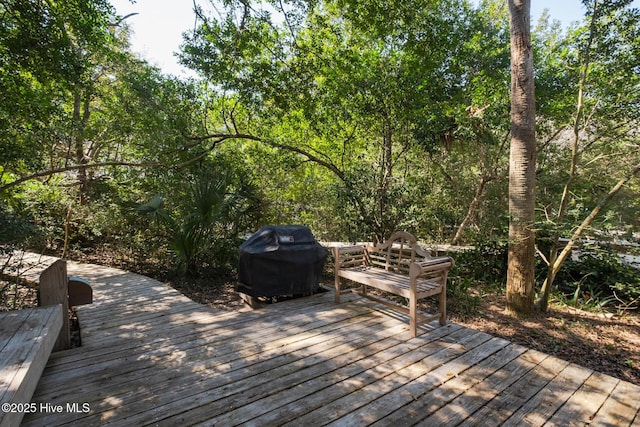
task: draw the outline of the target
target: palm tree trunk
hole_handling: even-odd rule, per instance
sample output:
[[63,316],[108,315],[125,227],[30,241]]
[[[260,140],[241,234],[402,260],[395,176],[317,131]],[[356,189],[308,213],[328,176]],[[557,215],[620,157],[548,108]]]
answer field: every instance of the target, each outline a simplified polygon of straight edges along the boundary
[[509,243],[506,298],[507,302],[506,312],[520,316],[525,316],[533,312],[534,286],[535,237],[533,228],[535,217],[535,180],[536,158],[535,131],[535,101],[533,71],[533,55],[530,36],[530,0],[510,0],[511,74],[511,138],[509,176]]

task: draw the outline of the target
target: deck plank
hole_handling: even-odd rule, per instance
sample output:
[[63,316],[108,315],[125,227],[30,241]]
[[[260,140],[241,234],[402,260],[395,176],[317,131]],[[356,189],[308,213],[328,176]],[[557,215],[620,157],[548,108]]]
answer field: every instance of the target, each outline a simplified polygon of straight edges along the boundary
[[[333,338],[333,344],[341,344],[322,351],[322,345],[312,354],[301,352],[305,357],[290,363],[281,365],[274,369],[263,370],[258,379],[246,375],[221,390],[216,387],[210,388],[203,393],[199,393],[195,398],[196,402],[178,402],[179,414],[160,421],[158,425],[182,425],[196,423],[206,419],[208,424],[216,416],[224,416],[233,413],[232,408],[240,408],[241,414],[232,414],[233,423],[239,423],[252,413],[250,404],[265,396],[279,395],[286,390],[315,378],[329,375],[336,367],[342,365],[346,359],[357,360],[361,355],[362,349],[367,349],[376,342],[383,347],[393,345],[397,340],[385,340],[390,324],[374,330],[374,333],[365,337],[361,335],[354,341],[342,342]],[[206,397],[211,393],[216,393],[216,399],[213,403],[210,397]],[[257,373],[254,366],[250,374]],[[217,425],[229,425],[224,422],[220,424],[216,420]],[[396,324],[395,331],[402,330]],[[184,412],[185,404],[188,410]],[[259,409],[260,415],[264,410]],[[315,350],[311,346],[308,350]]]
[[620,380],[597,372],[595,372],[574,395],[566,401],[560,409],[555,413],[551,419],[546,422],[546,426],[553,427],[585,426],[591,422],[602,405],[613,390]]
[[488,357],[508,345],[508,341],[496,338],[486,341],[474,348],[470,349],[465,345],[467,351],[458,357],[423,375],[394,389],[393,392],[387,393],[369,404],[347,414],[329,425],[340,426],[367,426],[379,421],[399,408],[423,398],[424,395],[437,388]]
[[[328,336],[314,345],[309,342],[303,342],[297,345],[291,353],[285,354],[275,350],[271,355],[262,353],[254,358],[246,357],[229,361],[225,359],[212,366],[205,366],[194,372],[189,369],[177,371],[177,378],[161,378],[157,385],[141,382],[140,389],[134,389],[129,393],[116,395],[121,404],[117,409],[126,411],[128,415],[126,419],[121,421],[115,420],[113,425],[140,425],[157,422],[154,411],[158,411],[163,414],[178,414],[184,411],[192,411],[200,405],[208,405],[210,409],[219,406],[221,400],[238,394],[243,395],[265,385],[270,386],[274,376],[289,374],[303,370],[308,373],[307,367],[314,362],[314,358],[327,357],[333,352],[344,354],[348,345],[354,352],[364,344],[352,343],[341,344],[334,336]],[[100,416],[100,420],[110,419],[117,412],[107,408]],[[171,381],[173,393],[164,393],[167,379]],[[349,330],[343,330],[344,336],[348,336]],[[336,345],[343,345],[342,349],[336,349]],[[221,410],[229,409],[226,403]],[[359,336],[354,334],[352,340]],[[87,423],[94,419],[86,419]]]
[[592,373],[591,370],[572,364],[570,364],[557,376],[532,398],[530,399],[502,425],[506,427],[515,427],[523,425],[532,426],[543,426],[547,421],[583,384]]
[[494,398],[486,405],[463,422],[460,426],[485,426],[487,420],[491,420],[500,426],[525,404],[531,399],[569,365],[569,363],[553,357],[547,357],[537,366]]
[[[207,370],[209,375],[212,370],[219,371],[231,369],[231,365],[236,369],[272,355],[283,357],[289,350],[294,351],[309,345],[309,342],[319,337],[323,340],[337,338],[337,334],[332,334],[328,326],[306,336],[298,335],[296,341],[283,337],[269,337],[269,341],[262,342],[260,350],[256,352],[256,347],[244,344],[205,342],[204,338],[196,342],[187,341],[181,346],[171,346],[146,353],[136,357],[121,356],[117,354],[105,361],[96,364],[84,370],[79,369],[70,373],[70,378],[80,378],[85,371],[93,375],[91,379],[85,380],[81,387],[87,395],[96,389],[96,385],[100,384],[99,391],[116,393],[123,388],[122,384],[139,382],[147,389],[157,383],[160,389],[164,386],[168,373],[172,378],[182,373],[186,375]],[[158,362],[168,366],[175,365],[177,369],[159,373],[157,367]],[[125,375],[115,377],[111,374],[115,367]],[[59,391],[55,389],[56,381],[52,381],[51,394],[59,395]],[[182,376],[181,381],[186,389],[192,384]],[[134,396],[135,405],[140,405],[142,398],[139,394]],[[357,326],[361,319],[356,319],[351,323]],[[174,387],[179,387],[178,382],[174,382]],[[346,328],[350,322],[345,322]],[[216,337],[212,335],[210,341]],[[336,327],[335,323],[330,327]]]
[[348,394],[321,407],[285,425],[322,425],[340,418],[372,402],[384,394],[391,392],[407,382],[412,381],[428,373],[462,354],[469,348],[473,348],[487,341],[490,337],[486,334],[462,329],[455,343],[446,343],[442,341],[437,341],[437,351],[431,354],[427,354],[422,351],[414,351],[402,355],[386,363],[381,364],[364,373],[364,376],[374,378],[373,382],[368,383],[357,380],[356,383],[359,387]]
[[506,389],[523,377],[540,363],[546,359],[546,355],[532,350],[528,350],[502,367],[497,371],[473,386],[463,394],[455,398],[449,403],[421,421],[420,425],[457,425],[466,420],[486,405],[490,403]]
[[460,332],[460,327],[456,325],[450,325],[445,328],[440,328],[419,341],[408,342],[400,341],[393,337],[385,339],[393,341],[394,345],[388,348],[374,347],[370,355],[363,359],[351,360],[328,375],[325,375],[308,380],[275,395],[265,394],[260,400],[235,411],[242,412],[243,423],[248,426],[275,425],[295,420],[304,415],[371,383],[375,380],[375,376],[367,374],[369,370],[413,351],[419,351],[425,356],[441,349],[442,345],[435,342],[441,339],[455,340],[467,332]]
[[[144,378],[140,378],[140,384],[148,389],[155,380],[159,382],[158,388],[162,390],[165,386],[164,380],[167,374],[177,377],[184,372],[188,373],[209,370],[202,375],[211,375],[211,370],[220,371],[231,370],[231,364],[235,370],[265,358],[271,353],[282,358],[288,348],[303,347],[308,344],[304,342],[318,337],[331,338],[330,328],[336,328],[341,325],[335,323],[305,334],[298,334],[288,338],[285,334],[280,340],[274,340],[272,336],[261,335],[263,341],[258,349],[255,345],[248,345],[242,341],[237,340],[226,346],[197,346],[193,348],[194,352],[189,354],[181,349],[171,348],[167,351],[165,357],[155,352],[152,357],[141,356],[137,362],[128,360],[122,361],[118,358],[114,358],[111,365],[108,361],[103,368],[94,379],[88,380],[99,382],[103,385],[101,392],[105,391],[104,386],[109,386],[112,382],[123,381],[129,382],[143,374],[148,375],[153,381]],[[118,362],[126,364],[127,374],[112,378],[112,368],[123,370],[122,366],[117,366]],[[159,371],[156,366],[158,362],[167,367],[174,365],[176,370]],[[181,376],[180,381],[185,381],[184,388],[192,387],[192,383]],[[140,405],[141,396],[132,396],[136,405]],[[201,350],[209,352],[202,355],[196,353]],[[50,393],[57,393],[54,386]],[[130,363],[139,363],[132,367]],[[92,385],[86,385],[90,390]],[[179,386],[174,381],[174,386]],[[116,385],[115,391],[119,390]],[[174,360],[176,354],[178,358]]]
[[[218,414],[206,413],[201,419],[205,423],[212,423],[220,425],[226,425],[232,422],[240,422],[245,423],[258,416],[260,424],[264,423],[263,414],[279,409],[283,405],[299,400],[301,393],[308,393],[317,389],[319,385],[325,386],[321,391],[321,401],[325,406],[328,399],[336,399],[341,396],[345,397],[391,373],[390,364],[397,366],[413,363],[407,356],[407,344],[394,338],[394,330],[384,331],[389,335],[389,339],[394,339],[396,345],[385,349],[377,355],[371,355],[364,359],[362,354],[354,356],[346,354],[340,356],[319,366],[319,370],[309,373],[306,369],[303,376],[287,382],[279,390],[264,390],[259,401],[253,402],[249,405],[243,402],[244,396],[238,396],[240,405],[235,405],[238,409]],[[408,353],[418,357],[433,353],[442,348],[442,341],[427,340],[424,345],[417,347],[417,343],[411,344],[413,351]],[[450,335],[461,334],[459,329]],[[304,419],[300,418],[295,422],[304,423]],[[284,417],[280,417],[277,423],[281,424]],[[396,328],[406,329],[397,324]],[[328,370],[323,366],[328,365]],[[336,366],[341,367],[336,370]]]
[[[525,352],[526,348],[518,345],[506,343],[504,347],[484,358],[461,373],[455,374],[451,371],[451,378],[441,386],[429,391],[418,398],[413,398],[407,402],[399,402],[395,407],[391,406],[390,413],[371,425],[412,425],[429,416],[488,377]],[[498,346],[505,344],[504,340],[494,339]],[[439,422],[438,425],[446,425]]]
[[571,418],[595,425],[632,425],[640,410],[636,397],[640,387],[568,363],[558,359],[455,324],[439,327],[436,321],[420,329],[418,337],[410,339],[405,315],[355,296],[345,295],[343,304],[336,305],[330,292],[241,312],[216,310],[196,304],[169,287],[146,277],[113,269],[69,263],[70,274],[86,277],[93,284],[95,304],[77,308],[83,330],[83,347],[52,354],[35,392],[33,401],[55,404],[88,403],[90,411],[28,414],[23,421],[24,426],[53,426],[67,424],[129,426],[134,425],[324,425],[330,423],[337,426],[373,425],[485,425],[488,418],[495,425],[516,423],[566,425]]
[[631,383],[620,381],[616,386],[612,393],[594,417],[594,425],[613,426],[624,426],[629,425],[638,426],[640,422],[640,387]]

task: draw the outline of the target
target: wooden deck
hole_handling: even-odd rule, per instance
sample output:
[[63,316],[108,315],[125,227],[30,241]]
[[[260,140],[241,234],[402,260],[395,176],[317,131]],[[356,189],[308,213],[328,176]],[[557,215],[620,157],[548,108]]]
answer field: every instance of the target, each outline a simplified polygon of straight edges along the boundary
[[354,296],[344,299],[350,301],[336,306],[331,293],[275,304],[256,311],[226,312],[203,307],[153,279],[113,269],[69,263],[69,273],[89,279],[94,289],[94,304],[78,308],[82,331],[83,347],[52,354],[32,399],[43,409],[24,418],[23,426],[82,425],[276,425],[310,426],[330,424],[342,426],[367,425],[576,425],[623,426],[640,425],[640,387],[455,324],[439,327],[435,323],[421,329],[418,337],[410,340],[406,318]]

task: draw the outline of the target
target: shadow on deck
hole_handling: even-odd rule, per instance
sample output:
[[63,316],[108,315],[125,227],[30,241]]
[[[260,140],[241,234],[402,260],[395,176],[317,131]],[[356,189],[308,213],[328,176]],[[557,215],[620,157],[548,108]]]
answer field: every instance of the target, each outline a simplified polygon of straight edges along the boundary
[[421,330],[418,337],[410,340],[408,326],[403,316],[353,296],[336,306],[332,292],[276,304],[254,311],[227,312],[211,309],[195,303],[169,287],[150,278],[109,268],[69,263],[70,273],[90,279],[94,290],[94,305],[77,308],[82,328],[83,347],[52,354],[32,399],[41,410],[25,416],[23,425],[61,425],[66,423],[88,425],[286,425],[479,425],[599,425],[622,426],[640,423],[640,387],[453,323],[439,328],[436,322]]

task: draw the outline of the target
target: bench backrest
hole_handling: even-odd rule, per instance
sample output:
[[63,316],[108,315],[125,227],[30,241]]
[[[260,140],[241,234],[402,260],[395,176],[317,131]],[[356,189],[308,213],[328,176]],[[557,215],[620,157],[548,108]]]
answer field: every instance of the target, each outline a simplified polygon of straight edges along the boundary
[[416,237],[409,233],[402,231],[397,231],[383,243],[375,245],[371,245],[367,247],[368,257],[368,262],[370,266],[408,275],[411,262],[419,261],[423,261],[431,259],[431,255],[418,244]]

